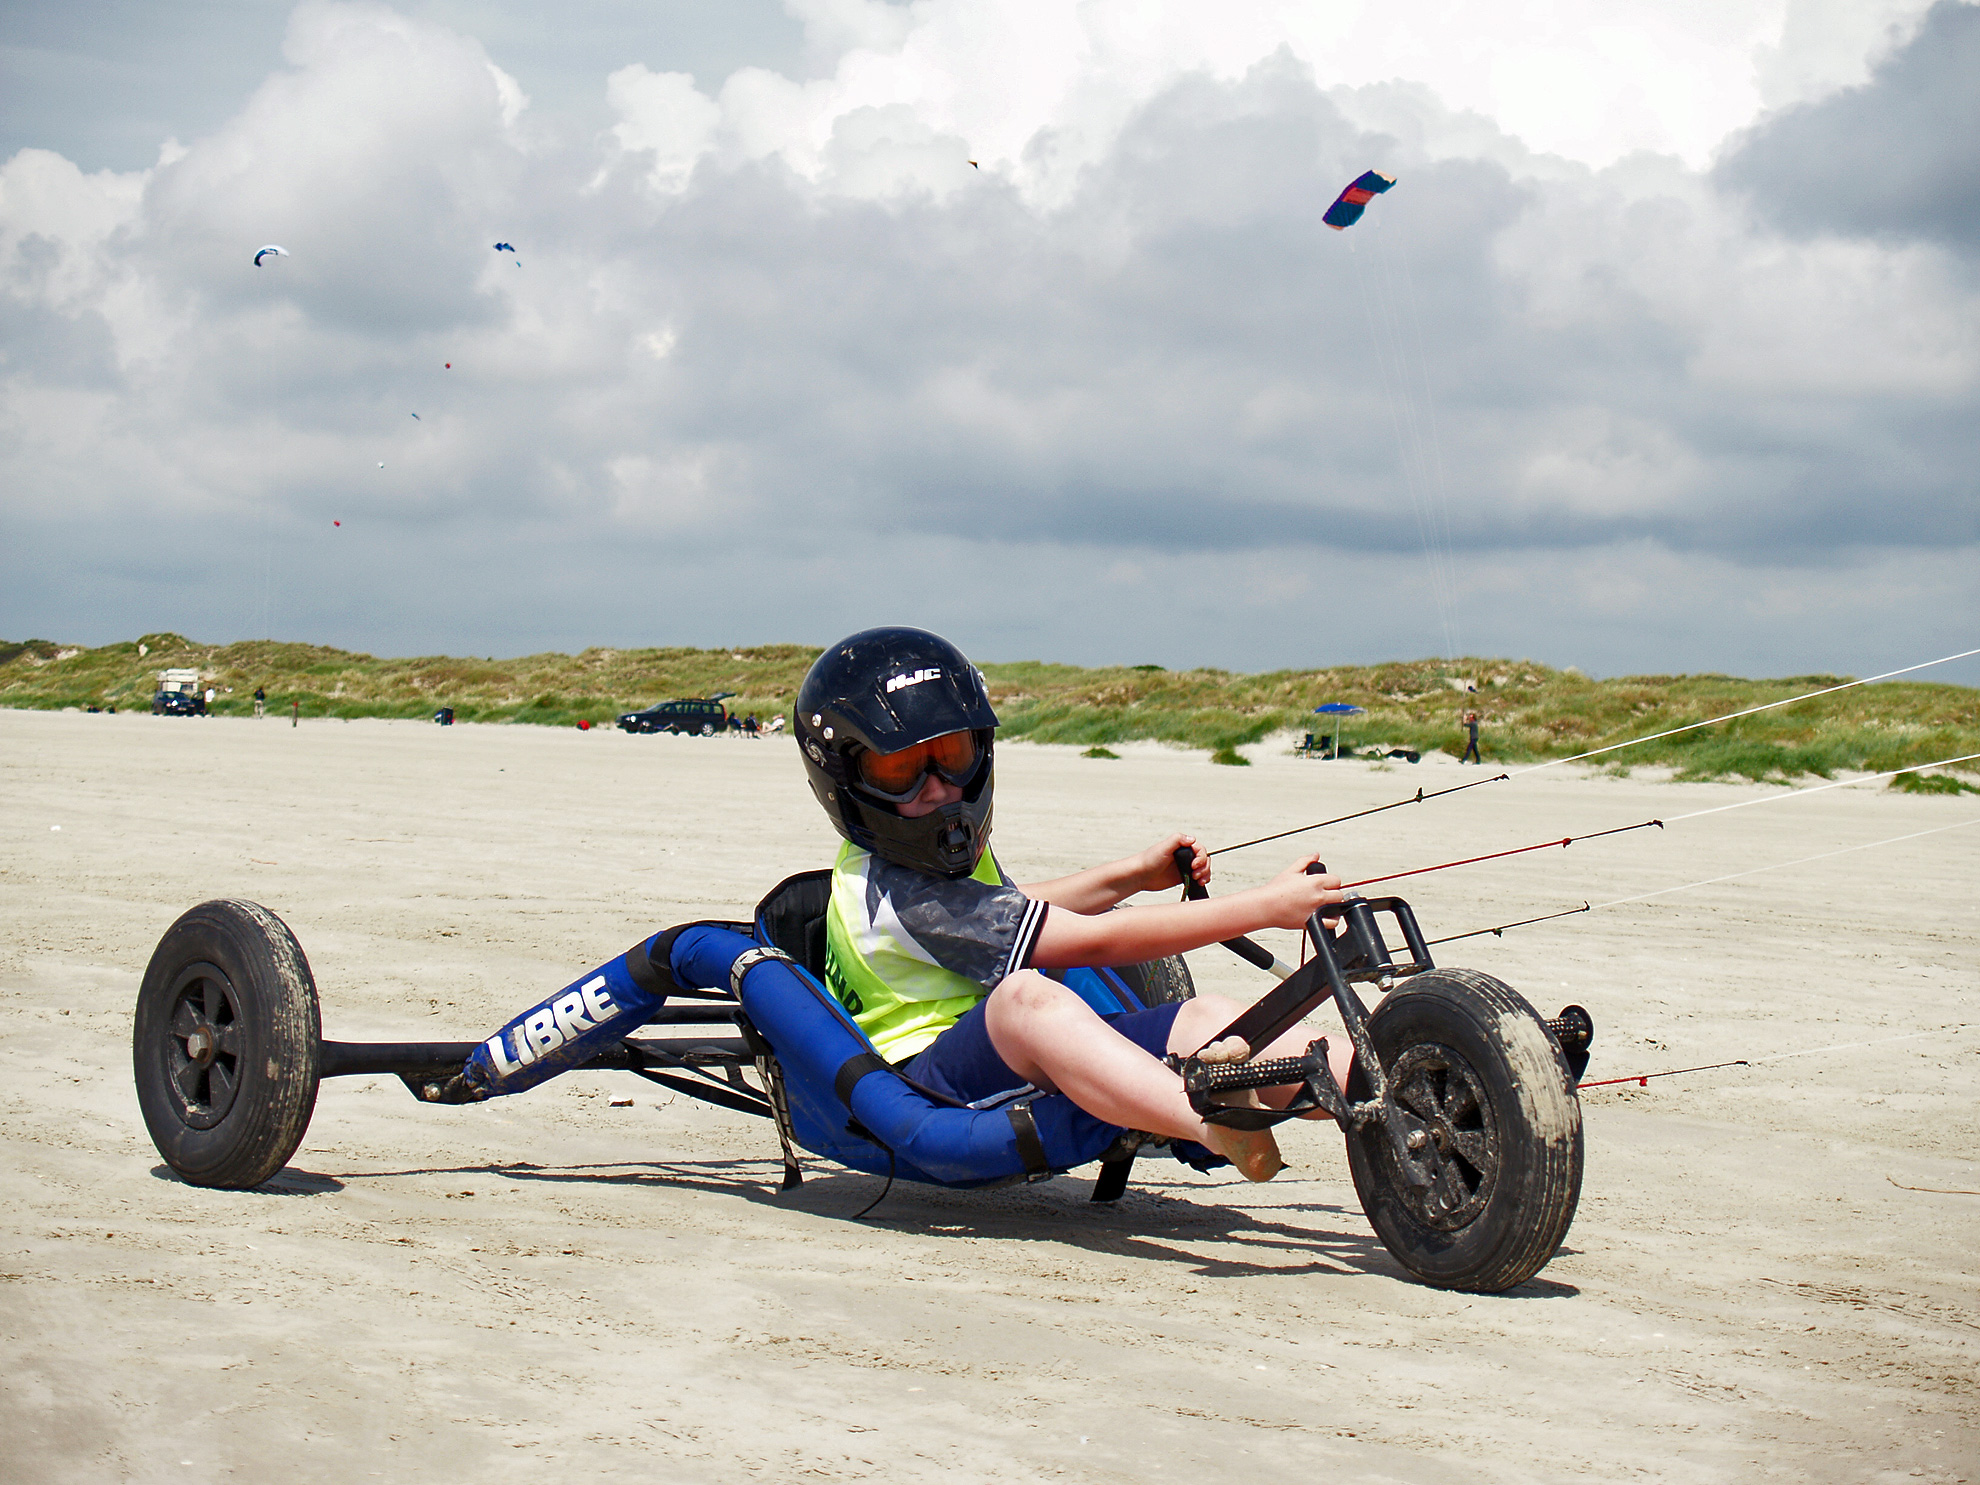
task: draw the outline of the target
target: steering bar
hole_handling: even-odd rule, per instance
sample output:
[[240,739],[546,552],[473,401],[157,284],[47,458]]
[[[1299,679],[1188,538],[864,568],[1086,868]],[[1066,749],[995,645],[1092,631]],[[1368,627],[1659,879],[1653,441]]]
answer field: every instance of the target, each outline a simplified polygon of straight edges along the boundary
[[[1294,967],[1281,960],[1267,948],[1245,935],[1221,941],[1222,946],[1257,967],[1268,971],[1283,981],[1294,973]],[[1207,889],[1195,880],[1192,871],[1195,848],[1181,845],[1173,854],[1173,859],[1188,900],[1202,900],[1208,897]],[[1309,869],[1309,873],[1317,874],[1325,871],[1324,865],[1316,862]]]

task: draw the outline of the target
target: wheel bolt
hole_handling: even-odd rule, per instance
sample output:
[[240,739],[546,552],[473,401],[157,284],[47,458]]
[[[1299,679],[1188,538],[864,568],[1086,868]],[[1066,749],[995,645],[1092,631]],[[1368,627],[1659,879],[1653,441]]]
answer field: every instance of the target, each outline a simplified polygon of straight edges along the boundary
[[1406,1138],[1407,1147],[1412,1151],[1422,1151],[1428,1143],[1428,1134],[1421,1129],[1409,1132]]

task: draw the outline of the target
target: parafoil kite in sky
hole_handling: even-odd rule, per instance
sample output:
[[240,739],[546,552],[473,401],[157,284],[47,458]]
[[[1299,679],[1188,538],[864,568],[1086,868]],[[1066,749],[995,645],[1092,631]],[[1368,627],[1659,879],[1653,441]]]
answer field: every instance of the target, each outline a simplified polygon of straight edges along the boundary
[[1365,172],[1343,190],[1326,212],[1323,219],[1326,225],[1338,231],[1343,230],[1360,219],[1368,202],[1378,195],[1387,192],[1395,183],[1395,179],[1371,170]]
[[253,262],[256,267],[261,266],[263,258],[271,255],[284,256],[290,255],[285,248],[278,245],[269,244],[261,247],[254,255]]
[[510,251],[513,255],[516,251],[513,245],[505,242],[499,242],[493,245],[495,251]]

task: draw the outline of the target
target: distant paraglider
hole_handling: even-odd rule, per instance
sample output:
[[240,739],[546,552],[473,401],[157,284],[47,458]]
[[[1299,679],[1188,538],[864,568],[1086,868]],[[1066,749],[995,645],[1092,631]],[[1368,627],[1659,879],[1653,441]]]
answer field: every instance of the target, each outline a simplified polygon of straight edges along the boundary
[[1395,179],[1371,170],[1364,173],[1342,191],[1325,213],[1323,219],[1325,224],[1337,231],[1344,230],[1361,218],[1367,205],[1375,196],[1387,192],[1395,183]]
[[272,255],[277,256],[290,256],[286,249],[278,245],[268,244],[258,249],[253,258],[254,266],[260,267],[264,258]]
[[[518,253],[513,245],[506,242],[499,242],[494,245],[494,250],[499,252],[504,251],[510,252],[512,255]],[[516,261],[516,266],[520,267],[520,260],[518,255]]]

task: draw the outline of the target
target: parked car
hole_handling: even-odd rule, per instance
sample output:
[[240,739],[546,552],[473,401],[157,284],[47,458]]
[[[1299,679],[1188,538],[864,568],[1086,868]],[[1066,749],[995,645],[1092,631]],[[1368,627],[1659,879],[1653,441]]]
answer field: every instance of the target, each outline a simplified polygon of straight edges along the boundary
[[201,716],[207,712],[205,697],[200,685],[200,673],[195,669],[166,669],[158,673],[158,687],[154,694],[151,708],[154,715]]
[[619,728],[629,733],[684,733],[711,735],[727,727],[727,713],[721,702],[713,699],[677,699],[657,704],[644,710],[621,715],[618,719]]

